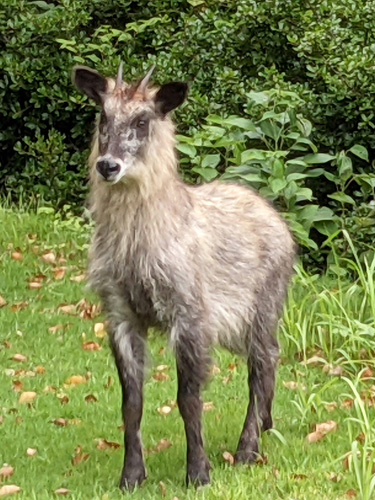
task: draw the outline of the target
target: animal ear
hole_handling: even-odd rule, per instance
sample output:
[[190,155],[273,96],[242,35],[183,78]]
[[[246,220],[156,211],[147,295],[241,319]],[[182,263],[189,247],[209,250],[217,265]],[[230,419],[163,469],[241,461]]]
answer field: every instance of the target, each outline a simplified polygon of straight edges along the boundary
[[76,66],[73,70],[72,80],[76,87],[90,98],[94,100],[98,104],[102,103],[103,94],[105,94],[107,89],[107,79],[97,72],[89,68],[82,66]]
[[188,84],[181,82],[172,82],[162,86],[155,95],[154,99],[156,111],[160,113],[164,116],[171,111],[176,108],[183,103],[187,95],[188,91]]

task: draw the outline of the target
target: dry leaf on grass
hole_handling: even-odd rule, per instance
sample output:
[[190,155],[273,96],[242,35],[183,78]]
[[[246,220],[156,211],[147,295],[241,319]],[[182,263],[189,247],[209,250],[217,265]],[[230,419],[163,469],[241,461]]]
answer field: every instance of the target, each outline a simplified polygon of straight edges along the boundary
[[52,264],[56,262],[56,257],[55,253],[51,251],[48,251],[44,253],[43,254],[41,257],[43,261],[49,264]]
[[155,380],[159,382],[167,381],[170,380],[170,376],[166,373],[162,372],[157,372],[159,373],[156,373],[151,377]]
[[326,364],[323,368],[323,372],[329,375],[330,376],[341,376],[345,374],[344,369],[340,366],[334,366],[330,364]]
[[72,465],[75,466],[76,466],[86,461],[90,458],[90,455],[86,453],[83,452],[82,448],[83,447],[79,445],[75,450],[74,452],[74,456],[72,459]]
[[362,372],[361,377],[363,379],[365,379],[374,378],[375,374],[374,370],[372,368],[368,367]]
[[349,498],[355,498],[357,497],[357,493],[356,490],[352,489],[351,489],[346,492],[346,497]]
[[343,409],[350,409],[352,408],[354,404],[354,400],[350,398],[343,400],[340,406]]
[[0,295],[0,308],[5,306],[7,305],[7,301]]
[[335,483],[341,482],[343,478],[344,477],[340,474],[336,473],[330,473],[329,478],[329,480]]
[[11,311],[13,312],[17,312],[26,309],[28,306],[29,305],[28,302],[24,301],[23,302],[19,302],[14,304],[11,306]]
[[89,351],[97,351],[101,350],[102,347],[96,342],[92,341],[91,341],[84,343],[82,346],[84,350]]
[[0,497],[4,497],[10,495],[18,493],[21,491],[21,488],[16,485],[5,485],[1,487],[0,488]]
[[300,363],[306,366],[315,366],[319,364],[326,364],[326,360],[323,358],[317,355],[315,355],[305,360],[307,361],[303,361]]
[[160,493],[162,497],[165,497],[167,493],[167,489],[166,486],[164,482],[160,481],[159,483]]
[[157,371],[161,372],[169,369],[169,366],[165,364],[160,364],[162,365],[158,365],[156,368]]
[[64,394],[59,394],[61,395],[57,395],[57,397],[62,405],[68,404],[69,402],[69,398],[68,396]]
[[45,373],[46,371],[45,367],[38,365],[35,369],[36,373],[40,375]]
[[42,288],[43,285],[42,282],[31,281],[29,284],[29,289],[33,290],[37,290]]
[[21,392],[23,389],[23,383],[21,381],[17,380],[18,381],[13,381],[12,386],[13,384],[13,390],[16,392]]
[[60,305],[57,310],[59,312],[69,315],[75,315],[77,314],[77,310],[76,305],[72,304],[67,304],[63,305]]
[[321,441],[328,433],[333,432],[337,430],[337,424],[335,421],[331,420],[324,423],[318,424],[316,424],[315,429],[315,431],[307,435],[306,440],[309,444],[315,443]]
[[165,406],[159,407],[157,410],[161,415],[166,416],[171,413],[172,409],[170,406],[166,405]]
[[54,279],[57,281],[63,280],[65,276],[67,268],[65,267],[59,267],[61,268],[56,268],[54,271]]
[[34,457],[37,453],[37,449],[31,448],[27,448],[26,453],[28,457]]
[[27,356],[26,356],[22,354],[18,353],[14,355],[12,359],[17,362],[26,362],[28,360]]
[[81,274],[76,276],[70,277],[70,281],[79,283],[83,282],[86,278],[86,276],[85,274]]
[[108,336],[104,323],[96,323],[94,326],[94,332],[96,337],[102,339]]
[[94,395],[90,394],[85,397],[85,401],[88,403],[96,403],[98,400]]
[[32,391],[25,391],[27,392],[22,392],[19,398],[19,404],[26,404],[31,403],[36,399],[37,395],[37,393]]
[[216,365],[212,365],[210,371],[211,376],[213,376],[217,375],[221,373],[221,369]]
[[157,453],[159,453],[168,449],[172,446],[172,442],[167,439],[162,438],[159,442],[158,442],[154,448],[150,449],[149,449],[145,452],[149,455]]
[[15,251],[11,253],[11,258],[16,261],[21,261],[23,260],[23,256],[22,252],[18,249],[15,250]]
[[203,405],[203,411],[205,412],[212,411],[215,407],[213,402],[204,402]]
[[57,495],[66,495],[70,494],[71,491],[69,489],[65,488],[59,488],[57,489],[56,489],[54,493]]
[[53,419],[53,423],[58,426],[63,427],[67,426],[69,423],[67,419],[63,418],[58,418],[54,420]]
[[330,402],[332,403],[329,403],[325,405],[325,409],[329,412],[332,412],[336,410],[338,406],[339,405],[335,402]]
[[286,381],[288,382],[283,382],[283,386],[291,390],[301,390],[306,391],[306,386],[298,382],[292,381]]
[[229,465],[233,466],[235,462],[234,456],[229,452],[228,451],[224,451],[222,455],[224,459]]
[[76,375],[69,377],[66,381],[63,387],[69,388],[67,387],[72,387],[83,384],[86,384],[87,380],[87,377],[85,376],[80,375]]
[[0,478],[5,479],[9,478],[10,477],[14,474],[14,468],[11,466],[7,464],[4,464],[0,469]]
[[101,450],[112,449],[116,449],[120,448],[121,445],[119,443],[113,442],[108,441],[104,439],[98,439],[97,442],[97,449]]

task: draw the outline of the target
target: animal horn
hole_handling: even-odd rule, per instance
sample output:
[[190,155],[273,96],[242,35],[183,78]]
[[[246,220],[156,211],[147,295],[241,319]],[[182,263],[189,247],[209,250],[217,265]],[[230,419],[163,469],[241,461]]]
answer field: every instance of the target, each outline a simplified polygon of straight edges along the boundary
[[117,90],[121,89],[122,85],[123,77],[123,62],[120,62],[119,68],[118,71],[116,80],[116,84],[115,89]]
[[148,83],[149,83],[150,79],[152,74],[155,69],[156,65],[153,65],[150,69],[146,75],[141,81],[138,86],[137,91],[143,94],[144,94]]

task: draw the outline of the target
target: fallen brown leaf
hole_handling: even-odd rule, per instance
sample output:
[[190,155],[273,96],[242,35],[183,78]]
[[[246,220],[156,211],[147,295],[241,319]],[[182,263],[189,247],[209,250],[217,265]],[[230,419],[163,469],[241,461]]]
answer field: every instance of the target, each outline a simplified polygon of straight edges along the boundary
[[77,310],[76,305],[72,304],[67,304],[69,305],[62,305],[57,308],[58,312],[69,315],[75,315],[77,314]]
[[104,323],[96,323],[94,326],[94,332],[96,337],[102,339],[108,336]]
[[349,498],[353,498],[357,497],[357,493],[356,490],[352,489],[349,489],[346,493],[346,497]]
[[344,477],[340,474],[336,473],[330,473],[329,478],[329,480],[335,483],[341,482],[343,478]]
[[228,451],[224,451],[222,455],[224,459],[229,465],[233,466],[235,462],[234,456],[229,452]]
[[17,380],[18,381],[13,381],[13,390],[16,392],[22,392],[23,388],[23,383],[21,381]]
[[203,405],[203,411],[205,412],[212,411],[215,407],[213,402],[204,402]]
[[75,450],[74,455],[72,459],[72,465],[75,466],[76,466],[86,461],[90,458],[90,455],[86,453],[83,453],[82,447],[80,446],[78,446]]
[[40,375],[45,373],[46,371],[45,367],[38,365],[35,369],[36,373]]
[[56,262],[56,256],[53,251],[48,251],[44,253],[43,254],[41,257],[43,261],[49,264],[52,264]]
[[160,493],[162,497],[165,497],[167,493],[167,489],[166,486],[164,482],[160,481],[159,483]]
[[69,403],[69,398],[68,396],[64,394],[59,394],[61,395],[57,395],[57,397],[62,405],[64,405],[68,403]]
[[102,348],[98,343],[93,341],[91,341],[84,343],[82,346],[84,350],[89,351],[98,351],[102,349]]
[[157,410],[161,415],[166,416],[170,413],[171,413],[172,409],[170,406],[166,405],[165,406],[159,407]]
[[119,443],[113,442],[108,441],[104,439],[98,439],[97,449],[101,450],[112,449],[116,449],[120,448],[121,445]]
[[11,466],[7,464],[4,464],[0,469],[0,478],[5,479],[9,478],[10,477],[14,474],[14,468]]
[[328,433],[333,432],[337,430],[337,423],[332,420],[327,422],[319,424],[316,424],[315,429],[315,431],[307,435],[306,439],[307,443],[311,444],[314,443],[321,441]]
[[29,305],[28,302],[24,301],[23,302],[19,302],[14,304],[11,306],[11,311],[13,312],[17,312],[26,309],[28,306]]
[[57,495],[66,495],[70,494],[71,491],[69,489],[65,488],[58,488],[60,489],[56,489],[54,493]]
[[85,397],[85,401],[88,403],[96,403],[98,400],[94,395],[90,394]]
[[43,390],[43,392],[44,394],[55,393],[57,392],[57,388],[54,386],[46,386]]
[[361,377],[363,379],[374,378],[375,374],[374,370],[373,369],[369,367],[362,372]]
[[34,457],[37,453],[37,449],[31,448],[27,448],[26,453],[28,457]]
[[19,398],[19,404],[26,404],[31,403],[36,399],[37,395],[37,393],[32,391],[25,391],[27,392],[22,392]]
[[292,473],[292,478],[296,480],[303,480],[307,479],[308,476],[304,474],[298,474],[294,473],[293,475]]
[[59,267],[61,268],[56,268],[54,271],[54,279],[57,281],[64,279],[66,272],[67,268],[65,267]]
[[81,274],[76,276],[70,277],[70,281],[79,283],[83,282],[86,278],[86,276],[85,274]]
[[16,485],[5,485],[1,487],[0,488],[0,497],[4,497],[10,495],[18,493],[21,491],[21,488]]
[[354,400],[350,398],[343,400],[341,404],[342,405],[340,405],[342,409],[350,409],[352,408],[354,404]]
[[21,261],[23,260],[23,256],[22,252],[18,249],[15,250],[15,251],[11,253],[11,258],[16,261]]
[[329,403],[325,405],[325,409],[329,412],[332,412],[336,410],[338,406],[339,405],[335,402],[330,402],[332,403]]
[[7,340],[6,339],[3,343],[4,347],[8,349],[12,348],[12,344]]
[[309,365],[312,366],[315,366],[319,364],[326,364],[326,360],[323,358],[317,355],[315,355],[300,363],[307,366]]
[[211,376],[213,376],[217,375],[221,373],[221,369],[217,366],[216,365],[212,365],[210,370]]
[[65,383],[64,386],[69,387],[73,387],[78,385],[85,384],[87,381],[87,377],[80,375],[75,375],[68,378]]
[[12,359],[17,362],[26,362],[28,360],[27,356],[26,356],[22,354],[18,353],[14,355]]
[[169,369],[169,366],[165,364],[160,364],[162,365],[158,365],[156,368],[157,371],[161,372]]
[[283,382],[283,386],[291,390],[301,390],[306,391],[306,386],[298,382],[293,381],[289,381],[287,382]]
[[43,286],[44,285],[40,282],[37,282],[33,281],[29,283],[29,289],[33,290],[37,290],[42,288]]
[[5,306],[7,305],[7,301],[0,295],[0,308]]
[[228,369],[233,372],[234,371],[238,370],[237,369],[237,364],[235,363],[231,363],[228,365]]
[[64,427],[68,425],[68,420],[64,418],[58,418],[54,420],[53,419],[53,423],[58,426]]
[[154,448],[150,450],[150,453],[158,453],[164,451],[172,446],[172,442],[167,439],[161,439]]
[[92,304],[85,299],[82,299],[77,305],[77,309],[80,311],[79,316],[83,319],[93,319],[99,315],[100,315],[101,311],[101,307],[100,306],[96,304]]
[[324,365],[322,371],[330,376],[341,376],[345,373],[343,368],[341,367],[343,366],[334,366],[330,364],[326,364],[325,367]]
[[163,372],[160,372],[156,373],[151,377],[155,380],[159,382],[166,381],[170,380],[170,377],[167,373]]
[[108,389],[113,386],[114,382],[114,381],[113,377],[109,376],[108,377],[106,384],[104,386],[105,389]]

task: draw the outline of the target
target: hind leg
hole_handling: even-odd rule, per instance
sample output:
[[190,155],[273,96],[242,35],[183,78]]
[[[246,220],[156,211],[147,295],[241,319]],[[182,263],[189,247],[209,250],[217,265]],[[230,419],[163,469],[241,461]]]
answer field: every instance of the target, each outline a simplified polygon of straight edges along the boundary
[[249,377],[248,377],[250,400],[244,425],[239,442],[235,458],[236,463],[253,463],[259,457],[259,438],[262,431],[272,428],[272,404],[274,393],[275,381],[279,349],[276,339],[270,336],[263,338],[258,338],[254,336],[248,363]]

